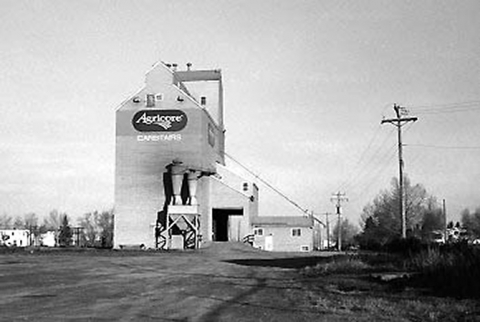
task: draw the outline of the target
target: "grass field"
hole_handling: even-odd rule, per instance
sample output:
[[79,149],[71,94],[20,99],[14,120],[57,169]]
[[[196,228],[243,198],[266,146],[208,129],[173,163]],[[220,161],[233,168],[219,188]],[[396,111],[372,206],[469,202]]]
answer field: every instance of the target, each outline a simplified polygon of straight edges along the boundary
[[474,300],[434,296],[429,290],[412,288],[397,282],[385,282],[371,277],[372,267],[345,262],[333,261],[329,253],[297,254],[261,252],[240,244],[218,243],[197,251],[176,252],[104,251],[86,250],[80,251],[64,250],[3,252],[0,256],[0,321],[246,321],[480,321],[480,304]]

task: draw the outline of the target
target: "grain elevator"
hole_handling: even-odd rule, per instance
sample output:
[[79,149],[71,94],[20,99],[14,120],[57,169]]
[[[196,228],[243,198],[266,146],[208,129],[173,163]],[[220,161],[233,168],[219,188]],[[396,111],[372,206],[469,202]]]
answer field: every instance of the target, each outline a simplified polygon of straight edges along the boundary
[[115,204],[114,248],[180,249],[201,247],[204,243],[212,241],[240,241],[251,232],[251,222],[258,212],[258,187],[229,171],[225,164],[225,134],[222,74],[220,70],[193,70],[190,63],[181,70],[177,65],[158,62],[147,72],[144,87],[120,105],[116,111]]

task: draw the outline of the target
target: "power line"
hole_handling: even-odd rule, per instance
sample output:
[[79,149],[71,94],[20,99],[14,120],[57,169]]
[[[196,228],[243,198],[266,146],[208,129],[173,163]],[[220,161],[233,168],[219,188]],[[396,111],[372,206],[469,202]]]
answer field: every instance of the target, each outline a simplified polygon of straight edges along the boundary
[[[388,157],[392,151],[395,152],[395,144],[391,145],[388,149],[382,149],[388,138],[389,137],[385,137],[385,139],[379,147],[375,151],[375,152],[364,166],[352,180],[343,186],[342,190],[347,190],[355,186],[360,184],[364,179],[370,176],[372,172],[375,172],[375,166],[381,165],[381,161]],[[392,128],[390,133],[394,131]],[[336,189],[339,190],[341,189]]]
[[476,110],[480,109],[480,101],[473,101],[469,102],[437,105],[425,106],[413,107],[409,108],[417,114],[432,114],[453,113],[462,112]]
[[472,101],[460,102],[452,103],[440,104],[424,105],[410,106],[410,109],[415,111],[422,110],[446,109],[448,108],[473,105],[478,105],[480,104],[480,100],[475,100],[477,101]]
[[436,145],[420,144],[404,144],[404,146],[419,147],[431,148],[442,149],[458,149],[471,150],[480,149],[480,146],[440,146]]
[[[367,160],[366,156],[374,144],[373,144],[378,137],[381,127],[380,123],[371,137],[367,146],[362,152],[356,162],[353,171],[350,171],[347,177],[335,190],[349,190],[350,188],[355,189],[354,187],[358,185],[368,177],[369,177],[372,172],[378,173],[372,164],[373,162],[381,160],[388,156],[389,162],[391,158],[391,155],[390,151],[396,147],[394,145],[384,153],[380,153],[385,145],[394,129],[392,128],[390,132],[386,134],[383,141],[382,141]],[[385,119],[384,112],[391,104],[383,106],[382,115]],[[407,132],[411,126],[411,122],[404,131]],[[362,164],[362,161],[367,161]]]
[[372,181],[374,181],[378,178],[380,170],[387,167],[389,163],[395,155],[396,147],[394,144],[389,149],[384,151],[381,156],[376,163],[370,164],[370,168],[359,176],[354,179],[350,185],[346,187],[349,191],[354,191],[359,189],[363,190],[365,185]]
[[431,115],[445,114],[449,114],[463,112],[467,112],[476,110],[480,110],[480,106],[476,107],[462,108],[454,109],[442,110],[422,111],[415,111],[416,114]]
[[[381,142],[376,148],[370,156],[370,158],[366,159],[363,166],[358,170],[356,175],[354,177],[353,174],[355,172],[351,172],[349,176],[350,178],[346,179],[336,190],[346,190],[353,185],[358,181],[358,179],[363,177],[365,172],[368,171],[369,167],[368,166],[372,164],[375,161],[381,159],[381,153],[382,149],[385,145],[389,138],[387,134]],[[391,132],[393,132],[393,129],[391,129]],[[360,164],[359,161],[358,164]]]
[[[371,137],[367,146],[362,152],[360,156],[355,164],[354,169],[357,169],[357,166],[359,166],[363,160],[369,150],[373,144],[373,143],[378,136],[379,132],[380,134],[381,125],[379,125]],[[356,172],[353,170],[348,173],[348,174],[346,179],[339,185],[335,191],[344,190],[345,187],[350,186],[353,182],[353,181],[351,181],[352,176],[354,179],[353,180],[359,176],[354,176],[352,175]],[[371,160],[373,160],[374,157],[380,149],[379,147],[375,152],[366,164],[369,164]],[[385,110],[392,104],[386,104],[382,109],[382,113],[380,114],[384,115]],[[384,140],[381,144],[382,147],[388,137],[387,135]],[[365,167],[361,169],[363,170]],[[361,172],[360,170],[359,173]]]
[[225,156],[226,156],[236,163],[253,176],[264,184],[269,188],[278,194],[286,200],[295,207],[300,210],[307,215],[308,215],[308,209],[301,207],[298,203],[294,201],[276,188],[274,187],[268,182],[255,173],[237,160],[230,155],[225,152],[224,151]]
[[[363,160],[366,153],[369,150],[378,134],[380,132],[381,126],[379,125],[371,138],[366,148],[367,149],[364,149],[359,158],[355,164],[354,168],[355,168],[360,165]],[[348,182],[350,180],[349,177],[351,177],[353,173],[353,172],[354,171],[350,172],[347,178],[347,179],[344,180],[336,190],[339,190],[343,188]]]
[[[395,158],[396,145],[394,144],[375,159],[376,163],[369,164],[370,166],[367,171],[367,168],[358,176],[354,178],[351,182],[346,188],[350,191],[350,194],[356,196],[357,201],[362,196],[368,192],[375,181],[382,177],[384,172],[388,169],[391,161]],[[362,190],[358,192],[358,190]]]
[[[361,186],[361,190],[360,194],[357,194],[357,199],[359,199],[369,191],[372,185],[378,178],[383,177],[383,173],[388,169],[389,162],[394,159],[395,155],[395,148],[393,145],[393,149],[389,149],[390,153],[388,154],[388,158],[385,163],[384,163],[382,168],[378,169],[376,169],[375,174],[375,176],[371,176],[370,180],[365,183],[365,184]],[[353,188],[351,191],[355,191]]]

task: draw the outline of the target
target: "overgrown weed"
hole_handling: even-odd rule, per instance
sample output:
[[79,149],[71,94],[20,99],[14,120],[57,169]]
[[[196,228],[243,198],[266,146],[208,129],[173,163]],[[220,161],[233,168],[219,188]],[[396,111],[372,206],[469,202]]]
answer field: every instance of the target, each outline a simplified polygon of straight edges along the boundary
[[432,245],[428,247],[419,247],[415,245],[414,249],[405,249],[400,253],[360,253],[333,257],[330,261],[304,268],[304,274],[308,276],[322,276],[338,274],[345,274],[362,275],[379,272],[415,272],[407,279],[400,281],[406,287],[411,286],[429,290],[435,295],[459,298],[480,298],[480,248],[464,243],[449,245]]
[[306,267],[304,270],[305,274],[309,276],[321,275],[340,274],[358,274],[363,273],[372,269],[372,266],[363,261],[358,255],[354,254],[355,255],[341,256],[334,256],[330,261],[318,264],[312,267]]
[[474,247],[466,244],[458,244],[454,245],[447,245],[443,247],[432,247],[411,256],[407,261],[407,265],[413,270],[421,272],[415,280],[415,284],[428,287],[436,293],[440,295],[464,298],[471,297],[480,298],[480,249]]

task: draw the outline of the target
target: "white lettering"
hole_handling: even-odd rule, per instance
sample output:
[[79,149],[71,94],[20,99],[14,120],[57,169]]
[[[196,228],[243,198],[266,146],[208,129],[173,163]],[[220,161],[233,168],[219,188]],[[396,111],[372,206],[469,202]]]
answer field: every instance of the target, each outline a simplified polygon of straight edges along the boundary
[[163,115],[147,116],[146,112],[136,121],[137,125],[139,123],[143,123],[148,125],[152,124],[156,124],[168,130],[171,126],[172,127],[171,123],[178,123],[182,122],[183,118],[183,115]]
[[159,135],[137,135],[137,141],[142,142],[148,142],[153,141],[151,142],[166,141],[179,141],[183,140],[181,134],[163,134]]

